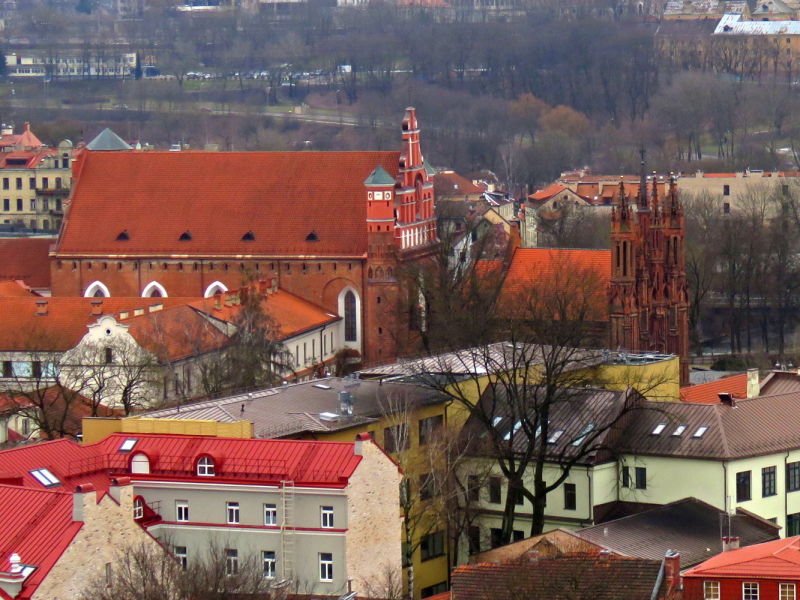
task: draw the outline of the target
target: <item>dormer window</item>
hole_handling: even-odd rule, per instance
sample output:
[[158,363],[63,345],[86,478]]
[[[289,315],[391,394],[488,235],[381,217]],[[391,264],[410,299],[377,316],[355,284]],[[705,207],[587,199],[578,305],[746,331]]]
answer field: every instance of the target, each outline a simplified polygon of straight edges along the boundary
[[319,241],[318,235],[317,235],[316,231],[312,231],[306,238],[306,241],[311,242],[315,242]]
[[130,238],[128,233],[127,230],[123,230],[117,237],[116,240],[119,241],[129,241]]
[[197,463],[197,476],[215,476],[215,466],[213,461],[210,457],[204,456],[199,459]]
[[137,498],[134,500],[133,511],[133,516],[134,520],[141,520],[144,516],[144,502],[142,498]]
[[249,231],[242,236],[242,241],[255,241],[255,236],[253,232],[254,231]]
[[191,232],[187,230],[179,237],[179,241],[192,241],[192,237]]
[[123,453],[128,453],[132,451],[138,440],[134,438],[129,438],[124,441],[120,446],[118,452]]

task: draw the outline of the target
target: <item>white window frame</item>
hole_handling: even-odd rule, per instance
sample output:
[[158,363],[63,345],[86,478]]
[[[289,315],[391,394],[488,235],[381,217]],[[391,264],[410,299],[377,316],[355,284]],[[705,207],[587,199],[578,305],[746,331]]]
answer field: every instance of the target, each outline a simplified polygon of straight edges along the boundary
[[181,567],[184,571],[187,569],[188,562],[188,558],[187,547],[183,546],[174,546],[174,554],[180,563]]
[[151,297],[152,292],[156,290],[160,293],[162,297],[166,298],[168,295],[166,289],[162,285],[155,281],[152,281],[146,285],[142,292],[141,296],[144,298]]
[[742,600],[759,600],[760,596],[760,587],[758,582],[742,582]]
[[198,459],[197,464],[197,475],[205,477],[211,477],[215,476],[215,465],[213,459],[207,456],[203,456]]
[[204,298],[214,297],[216,291],[219,290],[219,294],[223,294],[228,291],[227,287],[219,281],[215,281],[208,286],[204,292]]
[[277,504],[268,504],[264,503],[264,526],[277,526]]
[[98,281],[94,281],[87,287],[84,293],[84,297],[94,297],[94,295],[97,291],[101,291],[104,295],[103,297],[112,297],[108,289],[102,282]]
[[133,516],[134,520],[141,519],[144,517],[144,501],[140,498],[135,498],[133,506]]
[[796,585],[793,583],[779,583],[779,600],[796,600]]
[[334,529],[334,507],[330,506],[320,506],[321,514],[321,528],[326,529]]
[[262,551],[262,559],[264,570],[264,579],[275,579],[277,570],[276,568],[277,564],[277,556],[275,551]]
[[240,507],[238,502],[226,502],[226,506],[227,524],[240,524]]
[[61,485],[61,482],[46,468],[41,468],[30,471],[31,475],[41,484],[46,488],[55,487]]
[[333,582],[333,553],[319,553],[319,562],[320,582]]
[[226,576],[232,576],[238,574],[238,549],[226,549]]
[[188,501],[182,500],[176,500],[176,522],[189,522],[189,505]]
[[704,600],[720,600],[720,581],[703,581],[703,596]]

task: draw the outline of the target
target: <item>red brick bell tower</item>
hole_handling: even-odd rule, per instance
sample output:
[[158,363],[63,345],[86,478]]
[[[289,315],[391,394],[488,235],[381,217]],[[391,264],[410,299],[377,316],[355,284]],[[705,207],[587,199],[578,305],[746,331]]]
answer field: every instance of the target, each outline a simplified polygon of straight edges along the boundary
[[634,352],[653,352],[678,355],[680,359],[680,379],[682,384],[688,383],[688,294],[685,271],[684,240],[685,235],[683,210],[678,198],[676,181],[671,177],[666,198],[659,199],[657,179],[653,177],[649,199],[647,180],[642,170],[638,198],[627,198],[621,182],[618,203],[612,210],[612,275],[609,290],[610,320],[610,346],[612,350],[622,349]]

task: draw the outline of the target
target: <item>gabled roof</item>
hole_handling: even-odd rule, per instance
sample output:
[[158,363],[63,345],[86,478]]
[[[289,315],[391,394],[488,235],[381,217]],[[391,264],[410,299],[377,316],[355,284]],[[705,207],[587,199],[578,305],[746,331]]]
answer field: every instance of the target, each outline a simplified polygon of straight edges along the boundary
[[395,179],[379,164],[365,181],[363,185],[370,186],[396,185]]
[[[176,253],[192,256],[330,256],[360,258],[367,252],[366,199],[364,181],[379,164],[393,177],[399,170],[399,152],[86,152],[81,174],[73,190],[69,214],[64,224],[57,251],[58,255],[172,255]],[[191,230],[192,241],[179,241],[180,235]],[[116,240],[121,231],[128,231],[128,241]],[[308,241],[310,232],[316,232],[318,241]],[[252,240],[242,239],[249,232],[253,232]],[[98,222],[105,224],[101,229],[93,225]]]
[[721,552],[720,522],[724,523],[726,534],[739,537],[741,546],[749,546],[780,538],[779,526],[742,514],[728,516],[726,512],[694,498],[687,498],[650,510],[579,530],[575,534],[583,539],[601,545],[627,556],[657,560],[669,550],[677,551],[680,555],[681,568],[689,568]]
[[[613,555],[579,554],[569,556],[541,558],[534,562],[524,559],[497,564],[490,563],[458,566],[452,573],[451,591],[453,600],[517,600],[521,598],[591,598],[595,600],[651,600],[661,569],[661,561],[622,557]],[[666,591],[666,584],[662,583],[655,598],[663,598]]]
[[764,396],[780,395],[784,394],[800,392],[800,375],[796,370],[786,371],[773,370],[765,376],[760,385],[759,395]]
[[729,377],[725,377],[714,381],[682,388],[681,389],[681,400],[685,402],[715,404],[720,402],[719,394],[725,392],[730,393],[737,398],[745,398],[747,394],[747,372]]
[[552,184],[544,189],[540,190],[529,196],[530,199],[535,200],[540,200],[544,201],[565,190],[568,189],[567,187],[562,185],[556,184]]
[[49,289],[51,284],[51,277],[49,253],[51,247],[56,241],[56,237],[30,237],[28,238],[0,238],[0,279],[22,280],[28,286],[38,289]]
[[0,297],[37,297],[38,295],[31,291],[29,287],[25,285],[23,281],[19,280],[10,280],[6,281],[0,281]]
[[720,554],[687,571],[684,576],[691,577],[740,577],[772,579],[776,578],[794,580],[800,578],[800,537],[791,537],[729,551]]
[[482,195],[484,190],[455,172],[447,171],[437,173],[434,179],[434,190],[437,197],[443,196],[463,197],[469,195]]
[[133,148],[109,128],[106,128],[85,146],[87,150],[94,151],[109,151],[132,150]]

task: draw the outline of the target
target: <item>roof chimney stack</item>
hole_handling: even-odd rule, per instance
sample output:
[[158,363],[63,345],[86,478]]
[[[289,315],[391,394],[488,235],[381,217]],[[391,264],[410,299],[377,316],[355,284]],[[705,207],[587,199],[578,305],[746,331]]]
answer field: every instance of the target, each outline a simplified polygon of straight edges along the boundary
[[760,393],[759,374],[759,368],[749,368],[747,371],[747,399],[758,397]]
[[102,307],[103,301],[100,299],[92,299],[91,302],[91,316],[100,316],[103,314]]
[[722,392],[718,394],[721,404],[732,407],[736,407],[735,400],[732,393],[726,392]]
[[611,553],[612,552],[608,549],[604,549],[600,551],[599,556],[599,562],[602,563],[607,563],[609,560]]
[[48,313],[48,300],[36,300],[36,316],[46,316]]
[[667,586],[667,597],[673,597],[675,590],[679,589],[681,581],[680,570],[680,554],[676,551],[668,550],[664,559],[664,573]]
[[728,537],[726,536],[722,538],[722,542],[723,552],[726,552],[731,550],[735,550],[739,549],[739,541],[740,543],[739,537]]

